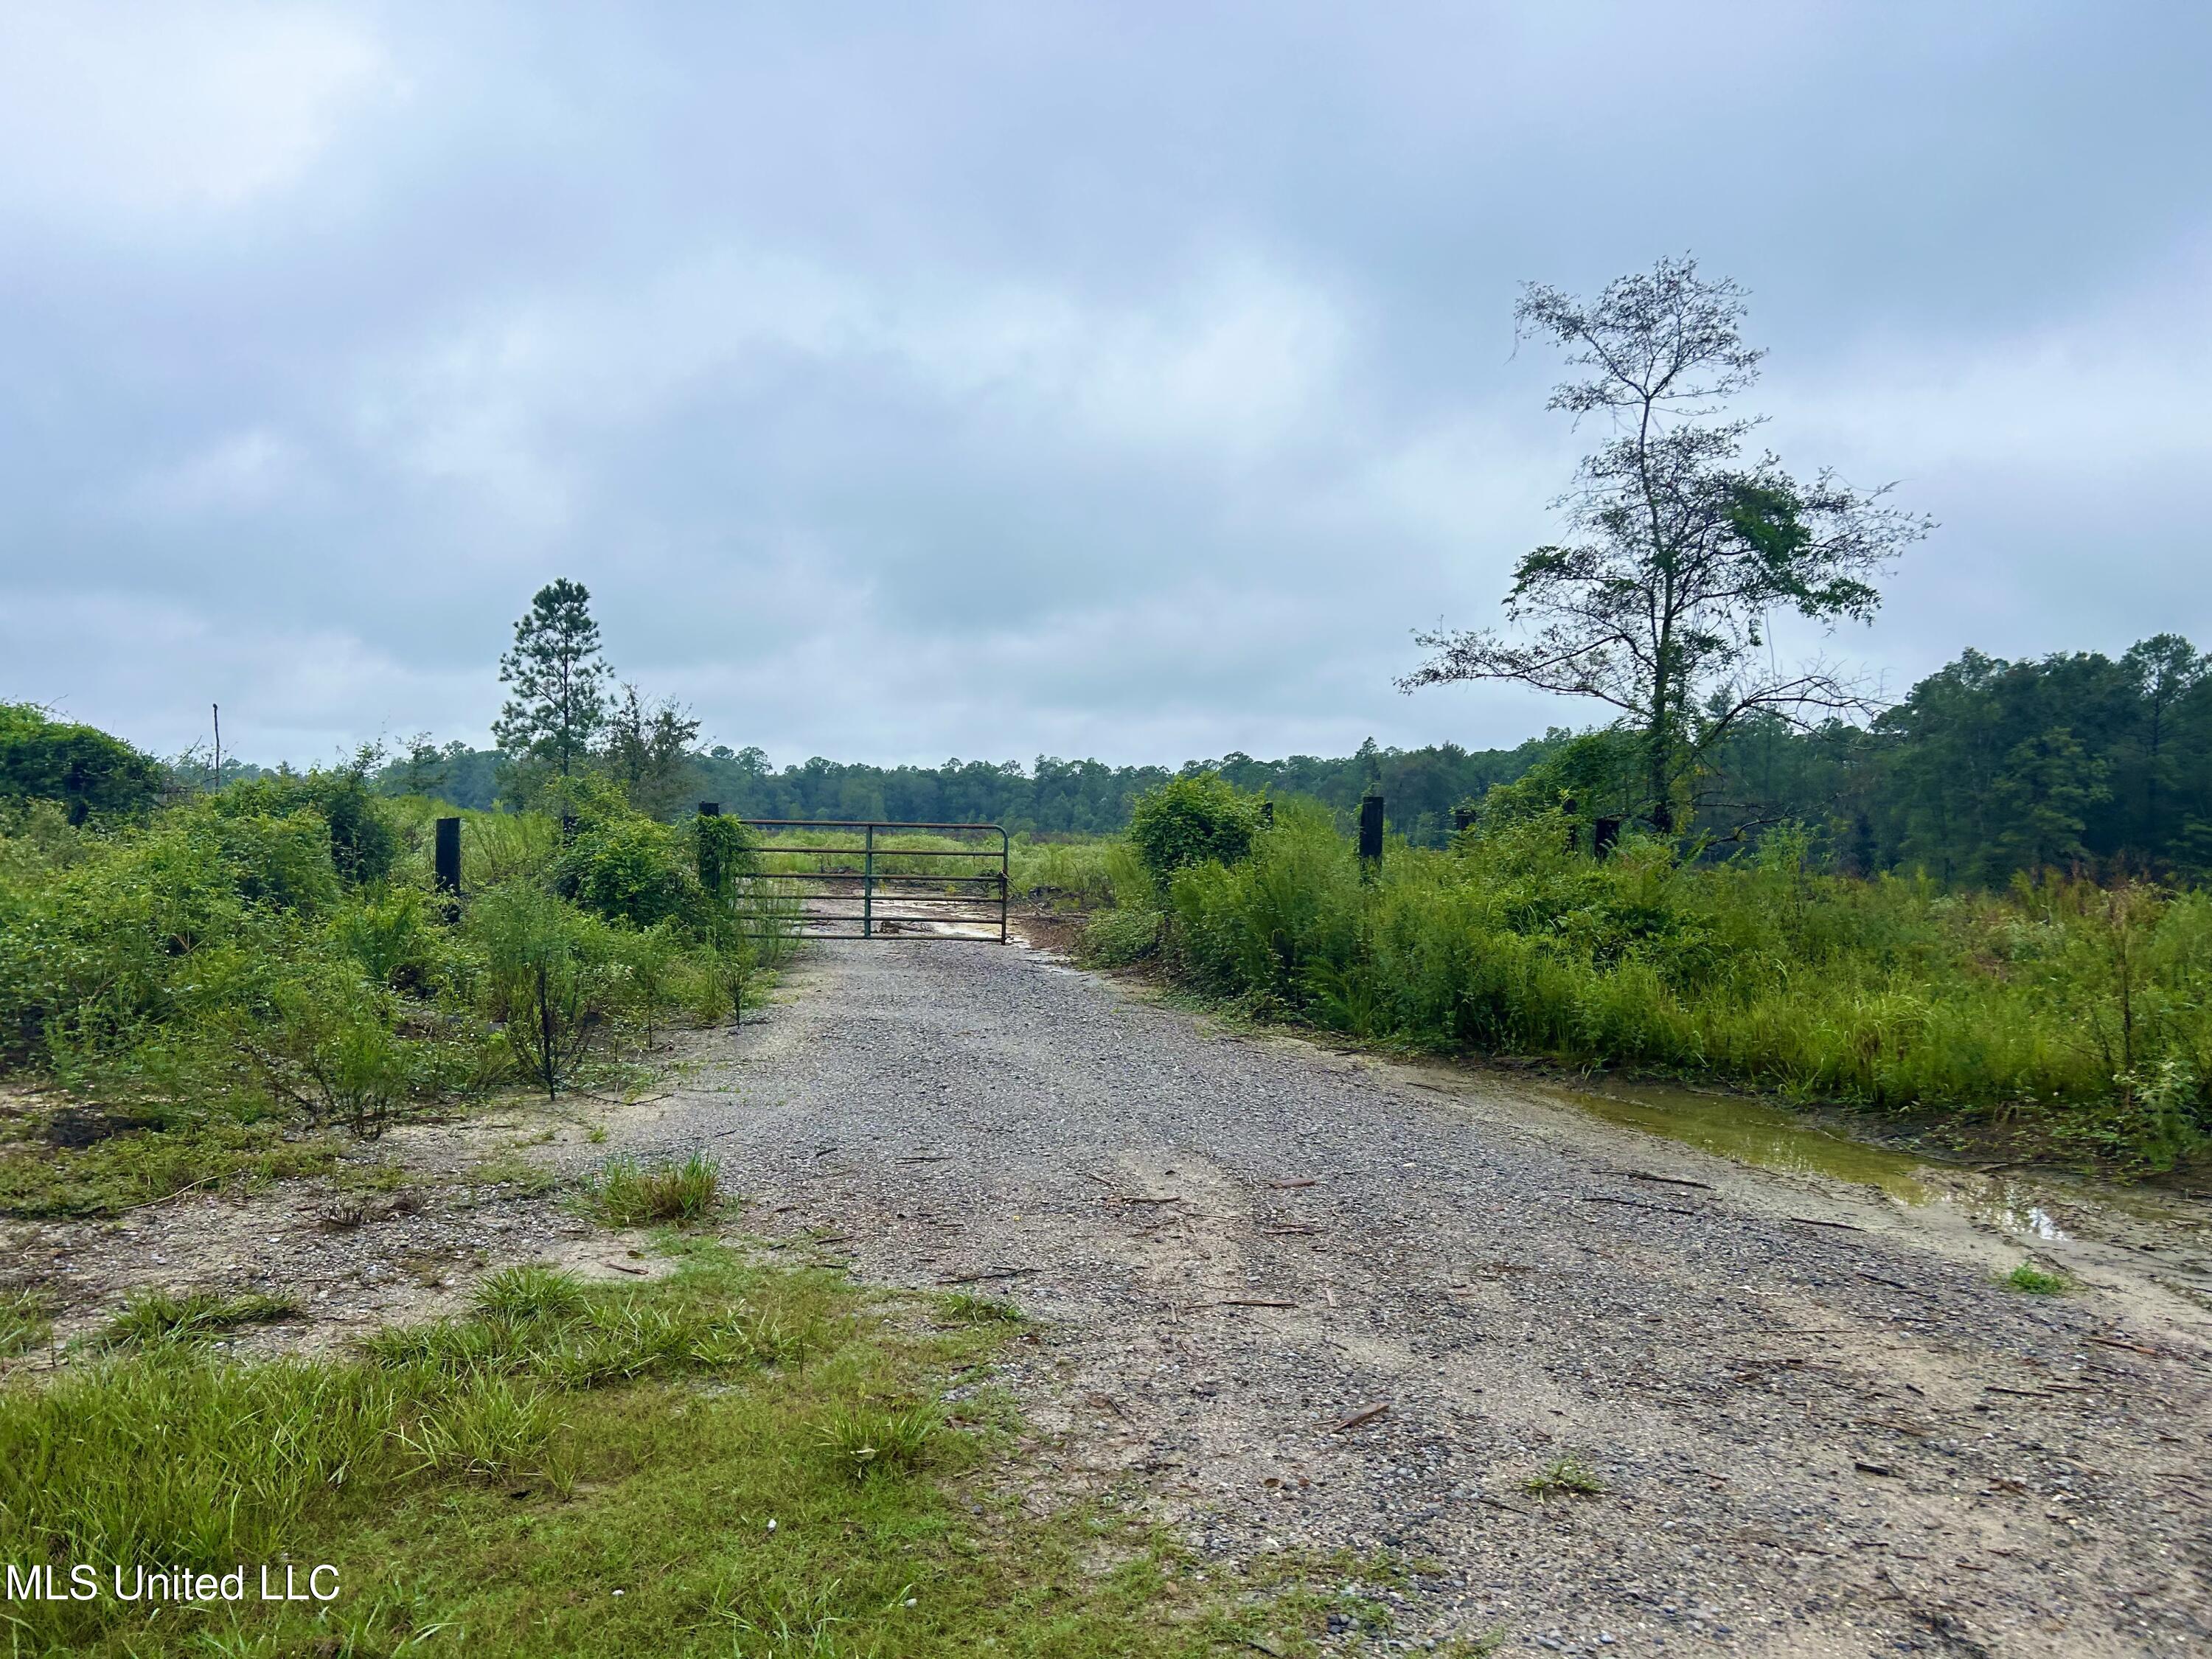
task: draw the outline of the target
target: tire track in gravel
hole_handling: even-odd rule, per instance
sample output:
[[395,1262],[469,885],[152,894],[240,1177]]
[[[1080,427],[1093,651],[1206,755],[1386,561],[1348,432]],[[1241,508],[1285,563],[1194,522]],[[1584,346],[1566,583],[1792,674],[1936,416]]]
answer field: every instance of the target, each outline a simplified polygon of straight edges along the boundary
[[[1004,1371],[1039,1431],[1032,1450],[1040,1493],[1133,1485],[1200,1548],[1231,1566],[1273,1549],[1395,1551],[1425,1564],[1396,1606],[1398,1644],[1504,1627],[1516,1644],[1559,1652],[2148,1654],[2183,1652],[2212,1637],[2212,1538],[2204,1323],[2179,1301],[2021,1298],[1991,1285],[1988,1261],[1862,1191],[1778,1177],[1567,1115],[1497,1079],[1352,1059],[1291,1040],[1231,1031],[1023,948],[963,943],[822,946],[764,1019],[708,1051],[690,1082],[610,1150],[719,1155],[759,1231],[823,1235],[872,1281],[1006,1292],[1041,1322]],[[1569,1453],[1601,1476],[1602,1496],[1538,1498],[1522,1483]]]

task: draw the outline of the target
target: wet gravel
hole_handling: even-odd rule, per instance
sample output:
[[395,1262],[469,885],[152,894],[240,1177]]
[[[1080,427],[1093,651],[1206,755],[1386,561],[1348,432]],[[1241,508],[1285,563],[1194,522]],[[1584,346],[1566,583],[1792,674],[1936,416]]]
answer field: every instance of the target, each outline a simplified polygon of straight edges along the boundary
[[[1221,1024],[1015,945],[908,941],[820,947],[763,1021],[708,1048],[686,1085],[599,1150],[714,1153],[752,1203],[748,1222],[883,1282],[1006,1294],[1039,1322],[1005,1373],[1031,1418],[1040,1494],[1132,1489],[1230,1572],[1275,1549],[1387,1555],[1413,1563],[1386,1648],[1503,1630],[1510,1651],[2104,1655],[2198,1652],[2212,1632],[2212,1510],[2203,1327],[2098,1296],[2026,1298],[1875,1194],[1759,1173],[1550,1109],[1507,1079],[1391,1065]],[[1570,1456],[1603,1484],[1601,1494],[1534,1494],[1526,1484]]]

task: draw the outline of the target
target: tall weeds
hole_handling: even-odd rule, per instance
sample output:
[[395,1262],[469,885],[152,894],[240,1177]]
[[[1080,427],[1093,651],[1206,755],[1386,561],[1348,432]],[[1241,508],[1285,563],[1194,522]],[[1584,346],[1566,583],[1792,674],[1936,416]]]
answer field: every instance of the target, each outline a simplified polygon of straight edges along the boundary
[[1393,846],[1379,881],[1363,881],[1353,848],[1321,808],[1291,801],[1244,860],[1179,870],[1170,882],[1160,948],[1168,970],[1188,985],[1268,1016],[1441,1049],[1529,1056],[1731,1081],[1796,1097],[1891,1109],[1934,1109],[2014,1122],[2064,1149],[2136,1167],[2166,1167],[2203,1148],[2212,1132],[2212,896],[2132,884],[2107,888],[2056,876],[1997,895],[1945,893],[1923,880],[1839,878],[1809,868],[1801,842],[1772,836],[1759,853],[1717,867],[1683,867],[1660,843],[1629,839],[1604,863],[1572,849],[1564,818],[1544,813],[1441,853]]

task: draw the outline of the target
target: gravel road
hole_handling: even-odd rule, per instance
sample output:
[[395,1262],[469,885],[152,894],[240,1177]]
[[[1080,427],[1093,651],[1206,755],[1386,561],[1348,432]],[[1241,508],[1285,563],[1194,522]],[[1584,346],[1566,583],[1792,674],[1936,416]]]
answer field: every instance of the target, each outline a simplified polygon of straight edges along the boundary
[[[2063,1299],[2025,1297],[1990,1281],[2019,1250],[1858,1189],[1752,1170],[1566,1111],[1509,1079],[1382,1062],[1216,1023],[1018,945],[900,942],[819,947],[760,1024],[716,1042],[681,1091],[618,1129],[618,1149],[718,1154],[759,1231],[818,1239],[866,1279],[1006,1293],[1039,1322],[1006,1376],[1032,1417],[1040,1489],[1133,1488],[1227,1571],[1270,1550],[1395,1552],[1424,1567],[1390,1601],[1396,1648],[1503,1629],[1509,1651],[2129,1655],[2201,1651],[2212,1633],[2207,1324],[2202,1310],[2116,1279]],[[1605,1491],[1540,1497],[1526,1484],[1564,1456],[1578,1457]]]

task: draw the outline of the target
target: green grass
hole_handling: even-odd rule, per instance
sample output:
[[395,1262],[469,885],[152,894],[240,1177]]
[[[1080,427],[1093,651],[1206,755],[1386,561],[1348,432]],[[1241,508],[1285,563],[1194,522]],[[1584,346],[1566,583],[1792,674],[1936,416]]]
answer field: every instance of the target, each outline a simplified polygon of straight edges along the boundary
[[2008,1288],[2026,1294],[2043,1296],[2063,1295],[2070,1287],[2070,1280],[2063,1275],[2043,1271],[2030,1262],[2022,1262],[1998,1281]]
[[31,1291],[0,1293],[0,1358],[13,1357],[45,1346],[51,1340],[52,1307],[44,1297]]
[[75,1150],[21,1144],[0,1149],[0,1214],[32,1218],[112,1216],[194,1189],[260,1186],[276,1179],[325,1173],[337,1163],[337,1144],[325,1138],[287,1139],[274,1124],[215,1121],[190,1127],[124,1133]]
[[843,1410],[833,1414],[817,1431],[816,1443],[834,1468],[848,1480],[864,1480],[890,1474],[909,1473],[921,1467],[933,1441],[943,1427],[943,1418],[934,1406],[924,1405],[894,1410],[876,1409]]
[[519,1151],[510,1150],[477,1159],[469,1170],[469,1179],[477,1184],[508,1187],[524,1197],[542,1197],[560,1188],[562,1178],[556,1170],[532,1158]]
[[496,1275],[465,1316],[380,1335],[351,1358],[245,1363],[176,1343],[84,1361],[39,1384],[0,1385],[0,1532],[19,1559],[169,1562],[198,1569],[280,1559],[334,1564],[343,1588],[328,1607],[260,1602],[148,1610],[112,1601],[7,1607],[15,1651],[153,1659],[185,1655],[379,1655],[465,1645],[473,1659],[586,1654],[913,1656],[913,1659],[1200,1659],[1233,1650],[1310,1654],[1316,1601],[1279,1583],[1240,1584],[1217,1568],[1206,1577],[1138,1522],[1108,1506],[1071,1503],[1044,1521],[1026,1517],[1004,1465],[1012,1435],[993,1413],[944,1415],[943,1392],[982,1375],[1003,1326],[916,1332],[831,1273],[747,1267],[717,1248],[695,1245],[672,1277],[642,1286],[588,1286],[538,1268]]
[[586,1208],[604,1224],[619,1229],[654,1224],[691,1225],[710,1219],[719,1212],[721,1200],[719,1165],[702,1154],[694,1153],[680,1164],[666,1161],[644,1164],[626,1156],[609,1159],[583,1192]]
[[1522,1482],[1523,1491],[1540,1496],[1566,1495],[1594,1496],[1604,1492],[1607,1488],[1594,1470],[1578,1455],[1568,1454],[1553,1459],[1540,1471]]
[[143,1291],[131,1297],[122,1310],[87,1340],[92,1347],[110,1349],[202,1341],[220,1336],[251,1324],[280,1322],[299,1315],[299,1302],[288,1296],[251,1293],[232,1296],[201,1291],[178,1296],[161,1291]]
[[1011,1302],[963,1291],[953,1291],[938,1297],[938,1308],[947,1319],[967,1324],[983,1324],[995,1322],[1012,1324],[1022,1322],[1026,1316]]

